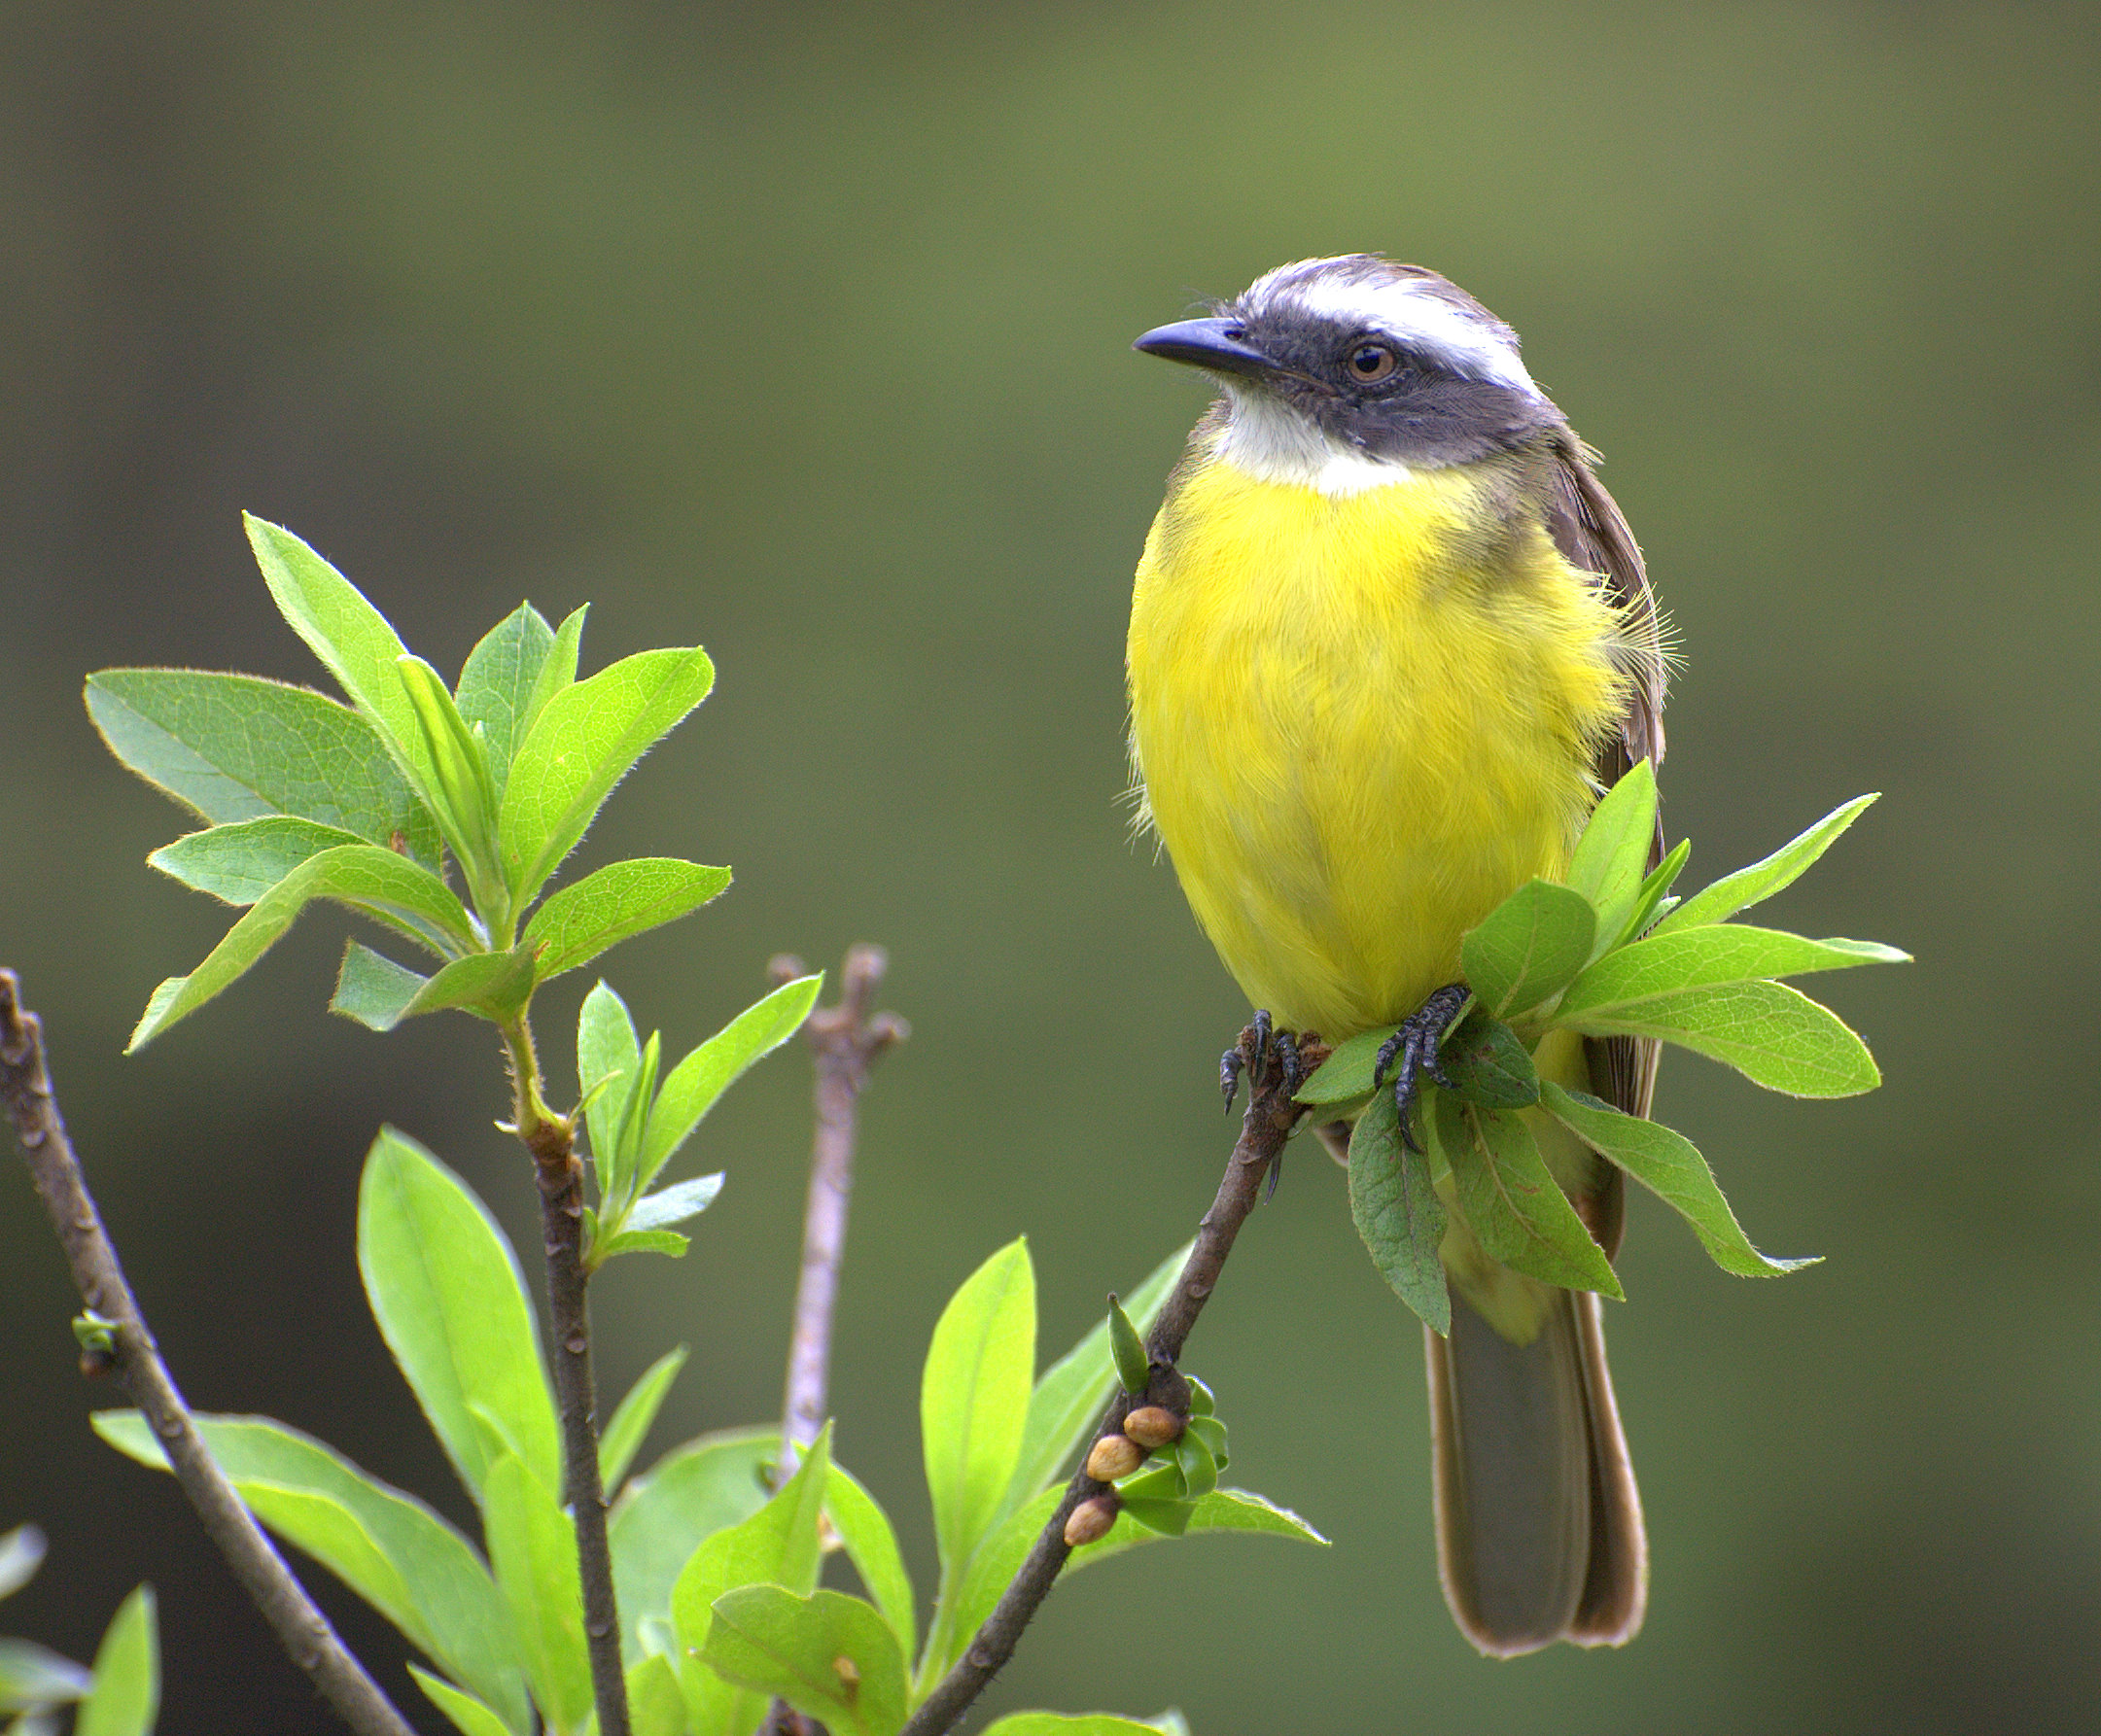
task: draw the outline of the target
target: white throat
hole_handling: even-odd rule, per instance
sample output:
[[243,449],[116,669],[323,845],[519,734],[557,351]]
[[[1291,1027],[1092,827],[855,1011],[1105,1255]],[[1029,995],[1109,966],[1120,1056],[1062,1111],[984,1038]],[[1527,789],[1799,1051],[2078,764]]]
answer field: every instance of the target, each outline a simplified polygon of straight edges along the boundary
[[1262,481],[1307,488],[1328,497],[1346,497],[1411,480],[1417,472],[1403,462],[1374,457],[1328,436],[1306,417],[1260,390],[1243,390],[1225,379],[1230,414],[1212,448],[1217,457]]

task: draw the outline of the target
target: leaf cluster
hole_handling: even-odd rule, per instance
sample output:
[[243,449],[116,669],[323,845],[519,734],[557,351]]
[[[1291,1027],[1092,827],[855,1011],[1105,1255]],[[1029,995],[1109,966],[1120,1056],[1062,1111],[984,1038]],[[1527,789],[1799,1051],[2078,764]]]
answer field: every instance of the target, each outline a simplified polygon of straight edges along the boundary
[[[158,1638],[155,1597],[150,1585],[141,1584],[124,1600],[105,1631],[91,1670],[33,1642],[0,1636],[0,1718],[6,1718],[5,1736],[56,1736],[60,1709],[74,1707],[73,1736],[151,1736],[158,1714],[159,1690]],[[46,1555],[45,1538],[35,1527],[23,1525],[0,1536],[0,1599],[12,1595],[34,1578]]]
[[1610,1263],[1576,1212],[1542,1153],[1540,1133],[1560,1128],[1678,1210],[1719,1267],[1737,1275],[1778,1275],[1814,1262],[1764,1256],[1743,1233],[1698,1148],[1669,1127],[1626,1113],[1541,1072],[1537,1058],[1551,1033],[1671,1042],[1731,1065],[1767,1089],[1805,1097],[1840,1097],[1873,1089],[1880,1076],[1865,1044],[1836,1014],[1777,979],[1908,957],[1880,943],[1804,937],[1730,920],[1795,882],[1875,798],[1865,795],[1840,807],[1764,860],[1727,876],[1681,903],[1671,891],[1691,851],[1684,840],[1652,871],[1647,865],[1658,811],[1655,779],[1646,760],[1628,771],[1596,806],[1560,883],[1535,879],[1518,888],[1463,938],[1462,958],[1470,998],[1440,1051],[1449,1086],[1425,1081],[1419,1096],[1420,1140],[1404,1139],[1393,1095],[1375,1088],[1376,1058],[1390,1029],[1369,1031],[1341,1044],[1298,1094],[1324,1118],[1356,1117],[1349,1154],[1351,1206],[1360,1234],[1393,1290],[1438,1333],[1450,1332],[1444,1255],[1458,1221],[1488,1260],[1547,1284],[1622,1295]]

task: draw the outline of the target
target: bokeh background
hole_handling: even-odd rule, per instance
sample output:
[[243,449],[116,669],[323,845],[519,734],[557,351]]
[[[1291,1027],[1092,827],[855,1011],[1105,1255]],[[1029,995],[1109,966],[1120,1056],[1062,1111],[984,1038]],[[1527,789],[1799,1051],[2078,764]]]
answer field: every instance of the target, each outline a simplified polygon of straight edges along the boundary
[[[1340,1175],[1310,1147],[1245,1238],[1191,1353],[1235,1424],[1235,1473],[1332,1533],[1332,1551],[1209,1540],[1126,1558],[1061,1588],[988,1705],[1186,1711],[1200,1736],[1300,1730],[1839,1732],[2092,1729],[2101,1718],[2101,1169],[2095,1132],[2096,550],[2101,548],[2101,44],[2086,9],[2010,5],[835,5],[83,6],[25,0],[0,11],[0,951],[48,1018],[65,1108],[164,1347],[198,1406],[276,1413],[469,1518],[362,1305],[350,1241],[358,1163],[382,1120],[407,1128],[468,1175],[530,1250],[533,1208],[485,1029],[453,1017],[382,1040],[323,1013],[346,920],[319,913],[225,1001],[131,1060],[119,1050],[151,987],[203,955],[226,919],[141,864],[183,816],[104,755],[78,704],[88,670],[149,661],[320,678],[268,606],[238,529],[242,507],[292,525],[338,563],[444,669],[523,595],[552,613],[593,602],[586,667],[649,644],[705,642],[722,672],[716,697],[631,779],[578,861],[666,851],[736,866],[720,905],[604,961],[642,1020],[683,1050],[761,990],[766,956],[882,940],[913,1036],[870,1094],[835,1378],[840,1451],[888,1504],[931,1580],[917,1436],[917,1362],[943,1298],[991,1248],[1027,1232],[1041,1274],[1046,1359],[1194,1225],[1226,1147],[1211,1073],[1244,1010],[1187,918],[1168,868],[1127,838],[1119,660],[1130,569],[1203,385],[1127,351],[1132,335],[1292,257],[1371,247],[1438,265],[1522,329],[1532,367],[1595,444],[1684,636],[1666,796],[1698,881],[1756,856],[1857,790],[1888,793],[1775,918],[1909,946],[1917,965],[1823,981],[1875,1045],[1889,1083],[1864,1100],[1802,1106],[1688,1057],[1665,1067],[1660,1111],[1698,1136],[1758,1241],[1829,1264],[1769,1286],[1723,1278],[1655,1201],[1636,1198],[1611,1338],[1655,1544],[1652,1617],[1628,1650],[1484,1663],[1454,1634],[1434,1583],[1418,1332],[1354,1243]],[[333,1728],[201,1545],[174,1489],[93,1441],[65,1322],[77,1305],[23,1174],[0,1171],[0,1522],[40,1521],[54,1554],[0,1623],[85,1655],[123,1590],[149,1577],[163,1593],[169,1734]],[[687,1159],[731,1177],[685,1262],[624,1262],[600,1287],[601,1371],[614,1393],[673,1340],[695,1351],[650,1447],[777,1412],[807,1138],[807,1066],[786,1054],[727,1098]],[[327,1582],[320,1594],[429,1730],[389,1632]],[[546,995],[543,1038],[559,1055],[584,976]]]

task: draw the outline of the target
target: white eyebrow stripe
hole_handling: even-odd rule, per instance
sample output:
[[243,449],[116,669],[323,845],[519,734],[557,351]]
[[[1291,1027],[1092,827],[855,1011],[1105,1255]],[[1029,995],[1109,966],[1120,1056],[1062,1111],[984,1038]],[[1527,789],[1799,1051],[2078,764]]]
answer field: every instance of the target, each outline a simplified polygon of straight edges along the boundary
[[1274,298],[1309,315],[1374,329],[1465,377],[1493,383],[1537,399],[1543,398],[1509,340],[1419,282],[1407,279],[1380,282],[1316,272],[1276,287]]

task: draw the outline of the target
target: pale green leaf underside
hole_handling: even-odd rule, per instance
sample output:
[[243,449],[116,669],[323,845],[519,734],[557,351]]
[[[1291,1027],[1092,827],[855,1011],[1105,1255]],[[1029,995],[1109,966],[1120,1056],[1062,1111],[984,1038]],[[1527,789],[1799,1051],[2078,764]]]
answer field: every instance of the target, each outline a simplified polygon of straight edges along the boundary
[[94,1659],[92,1687],[76,1712],[73,1736],[150,1736],[158,1711],[160,1685],[158,1638],[155,1595],[150,1585],[140,1585],[125,1599],[105,1633]]
[[1397,1110],[1390,1091],[1377,1093],[1358,1119],[1350,1137],[1348,1182],[1352,1219],[1377,1267],[1402,1301],[1434,1331],[1449,1337],[1452,1306],[1440,1253],[1448,1216],[1433,1187],[1427,1156],[1408,1150],[1401,1139]]

